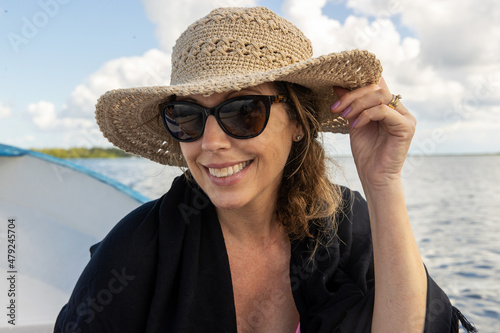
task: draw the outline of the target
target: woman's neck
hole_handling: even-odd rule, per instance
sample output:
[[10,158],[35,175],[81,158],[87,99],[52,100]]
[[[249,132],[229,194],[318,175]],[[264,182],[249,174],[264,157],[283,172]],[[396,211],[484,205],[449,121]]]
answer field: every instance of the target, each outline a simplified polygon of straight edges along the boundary
[[235,241],[241,244],[246,244],[256,246],[265,246],[282,237],[283,231],[279,224],[276,222],[275,205],[268,204],[252,209],[245,208],[239,209],[233,209],[229,210],[216,208],[217,213],[223,233],[224,237]]

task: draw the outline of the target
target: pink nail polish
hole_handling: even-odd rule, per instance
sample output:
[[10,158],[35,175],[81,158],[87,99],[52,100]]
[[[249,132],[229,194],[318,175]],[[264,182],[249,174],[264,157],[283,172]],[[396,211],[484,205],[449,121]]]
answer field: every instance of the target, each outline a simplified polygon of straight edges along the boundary
[[358,122],[359,118],[355,119],[356,120],[352,123],[351,127],[354,128]]
[[341,116],[344,117],[348,115],[351,110],[351,106],[349,106],[342,112]]
[[331,111],[334,111],[340,104],[341,103],[340,100],[336,101],[331,107]]

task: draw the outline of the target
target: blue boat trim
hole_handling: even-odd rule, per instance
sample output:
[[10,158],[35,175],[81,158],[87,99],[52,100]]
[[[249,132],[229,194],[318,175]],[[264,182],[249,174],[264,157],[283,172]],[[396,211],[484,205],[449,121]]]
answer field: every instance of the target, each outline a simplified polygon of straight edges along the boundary
[[2,144],[0,144],[0,156],[9,156],[14,157],[18,156],[29,155],[49,162],[90,176],[93,178],[111,186],[123,193],[129,196],[140,203],[145,203],[152,200],[129,187],[119,182],[101,174],[71,162],[38,152],[24,149]]
[[2,144],[0,144],[0,156],[21,156],[27,154],[28,151],[27,150],[15,147]]

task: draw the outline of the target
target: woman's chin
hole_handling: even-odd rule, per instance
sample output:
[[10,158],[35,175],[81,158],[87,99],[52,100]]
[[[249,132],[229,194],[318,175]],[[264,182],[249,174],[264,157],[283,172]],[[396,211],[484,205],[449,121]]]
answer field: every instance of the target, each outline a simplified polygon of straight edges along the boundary
[[240,209],[246,206],[247,202],[244,200],[236,198],[234,196],[229,198],[219,197],[215,197],[213,198],[209,196],[211,201],[217,209],[230,210],[235,210]]

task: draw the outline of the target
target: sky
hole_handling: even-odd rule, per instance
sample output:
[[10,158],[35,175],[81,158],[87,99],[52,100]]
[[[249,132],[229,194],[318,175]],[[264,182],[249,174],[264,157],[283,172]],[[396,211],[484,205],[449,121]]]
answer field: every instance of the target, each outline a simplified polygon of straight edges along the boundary
[[[85,1],[69,0],[8,1],[0,0],[0,143],[26,148],[111,146],[100,133],[94,119],[94,106],[99,96],[110,89],[170,84],[170,54],[176,39],[188,25],[214,8],[229,6],[266,6],[299,27],[312,42],[315,56],[353,49],[366,49],[377,55],[384,68],[383,75],[392,92],[403,96],[402,102],[416,117],[419,124],[409,153],[426,154],[499,153],[500,148],[500,3],[496,0],[257,0],[89,0]],[[324,138],[327,146],[342,154],[350,152],[348,136],[326,134]]]

